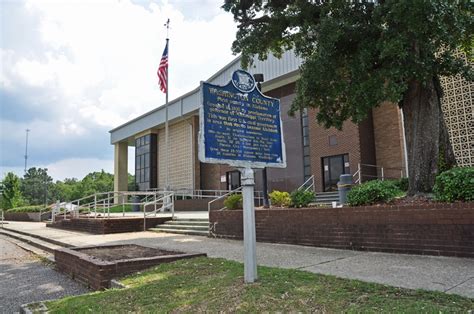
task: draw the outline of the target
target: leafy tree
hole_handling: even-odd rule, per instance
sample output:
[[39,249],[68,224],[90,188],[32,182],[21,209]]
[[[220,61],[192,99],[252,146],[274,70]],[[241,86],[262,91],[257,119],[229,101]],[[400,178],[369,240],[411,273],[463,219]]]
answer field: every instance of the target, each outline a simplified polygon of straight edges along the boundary
[[113,191],[113,180],[114,176],[113,175],[102,170],[101,172],[94,172],[90,173],[83,178],[80,183],[79,190],[82,197],[96,193],[103,192]]
[[4,209],[8,209],[20,206],[22,205],[22,200],[20,188],[20,178],[13,173],[12,172],[8,172],[3,180],[2,185],[2,192],[1,194],[2,198],[1,207]]
[[333,0],[306,1],[302,0],[273,1],[225,0],[224,9],[232,13],[238,24],[238,31],[232,48],[235,53],[242,53],[242,66],[247,67],[255,54],[264,60],[270,52],[279,57],[285,50],[292,49],[303,59],[296,91],[297,95],[291,109],[293,113],[303,108],[317,108],[317,120],[325,126],[341,128],[344,121],[349,120],[358,123],[365,119],[372,109],[385,101],[396,103],[403,109],[405,123],[409,171],[409,194],[431,190],[439,167],[448,168],[455,163],[440,105],[442,92],[439,82],[439,76],[461,75],[468,80],[474,79],[473,69],[458,53],[460,48],[467,53],[468,59],[472,60],[474,36],[474,2],[467,0],[450,1],[446,0],[389,0],[357,1]]
[[51,199],[48,190],[51,188],[53,180],[47,173],[48,168],[39,168],[33,167],[28,169],[23,178],[21,182],[21,190],[23,197],[27,200],[29,204],[34,205],[38,205],[48,203]]

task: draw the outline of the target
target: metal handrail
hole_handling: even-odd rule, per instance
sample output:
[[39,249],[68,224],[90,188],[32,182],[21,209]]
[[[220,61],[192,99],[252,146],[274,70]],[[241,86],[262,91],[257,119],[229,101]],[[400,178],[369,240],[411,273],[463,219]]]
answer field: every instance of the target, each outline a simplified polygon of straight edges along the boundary
[[[309,191],[311,189],[314,193],[315,189],[315,186],[314,175],[312,175],[296,190],[300,190],[304,189],[304,191]],[[311,183],[310,185],[306,187],[306,186],[308,182],[312,182]]]
[[[362,182],[362,177],[375,178],[380,178],[382,181],[388,178],[385,174],[387,170],[399,170],[400,172],[400,178],[404,177],[403,176],[403,173],[404,167],[386,167],[375,165],[358,163],[358,168],[356,172],[352,175],[353,179],[358,178],[354,180],[355,185],[356,184],[361,184]],[[371,167],[376,169],[377,173],[377,175],[365,174],[363,174],[362,167]],[[380,170],[380,174],[379,176],[379,172]]]
[[242,190],[242,186],[239,187],[233,190],[229,191],[229,192],[214,199],[209,202],[208,203],[208,212],[210,212],[211,208],[211,204],[223,198],[240,191]]
[[[172,192],[166,191],[163,196],[151,202],[145,203],[143,205],[144,220],[143,225],[144,231],[146,231],[146,217],[154,214],[156,218],[157,211],[165,211],[168,207],[172,207],[171,208],[172,219],[174,219],[174,192]],[[148,214],[146,213],[146,209],[147,205],[155,205],[155,208],[155,210]],[[156,206],[160,201],[162,204],[161,208],[158,210]]]

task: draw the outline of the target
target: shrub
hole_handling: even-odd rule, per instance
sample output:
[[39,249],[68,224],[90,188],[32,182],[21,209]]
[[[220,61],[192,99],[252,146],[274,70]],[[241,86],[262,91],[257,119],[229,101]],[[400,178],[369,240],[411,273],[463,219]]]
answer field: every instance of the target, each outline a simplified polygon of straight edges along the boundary
[[242,195],[240,194],[235,194],[228,196],[224,201],[224,206],[228,209],[232,210],[237,209],[242,209]]
[[402,191],[406,192],[407,191],[408,191],[409,186],[409,182],[408,178],[404,177],[405,178],[401,178],[395,181],[396,186]]
[[388,202],[394,199],[395,197],[404,195],[403,193],[394,181],[387,181],[373,180],[354,187],[350,190],[347,196],[348,203],[352,206],[367,205],[373,204],[377,202]]
[[31,206],[25,206],[8,209],[6,212],[11,213],[29,213],[34,212],[47,211],[47,209],[42,205],[35,205]]
[[309,203],[315,200],[315,195],[313,191],[297,190],[296,190],[292,192],[290,196],[291,200],[291,206],[296,207],[304,207],[308,206]]
[[277,206],[288,206],[291,204],[291,200],[290,195],[288,192],[283,192],[275,190],[269,194],[269,195],[271,202],[272,205]]
[[457,200],[466,201],[474,201],[474,167],[457,167],[437,175],[433,191],[435,195],[435,199],[439,201],[453,202]]

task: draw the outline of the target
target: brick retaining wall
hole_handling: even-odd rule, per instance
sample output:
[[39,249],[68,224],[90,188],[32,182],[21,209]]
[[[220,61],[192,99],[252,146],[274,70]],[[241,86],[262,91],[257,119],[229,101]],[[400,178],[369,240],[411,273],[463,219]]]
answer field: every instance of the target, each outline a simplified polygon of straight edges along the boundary
[[206,254],[196,253],[193,254],[179,253],[172,255],[140,258],[111,261],[106,261],[98,259],[78,251],[78,249],[95,248],[100,248],[115,247],[113,246],[88,246],[72,248],[73,249],[65,248],[55,250],[54,254],[56,269],[71,276],[75,280],[85,284],[95,290],[101,290],[110,287],[110,280],[114,278],[135,272],[161,264],[176,261],[182,259],[197,257],[202,256],[206,256]]
[[[143,218],[89,218],[79,217],[81,218],[63,219],[58,217],[56,223],[48,223],[46,227],[50,227],[69,230],[81,231],[96,234],[104,234],[117,233],[130,232],[143,231]],[[152,228],[169,220],[172,218],[158,217],[148,217],[146,220],[146,228]]]
[[[417,254],[469,257],[474,257],[474,203],[458,203],[454,204],[436,204],[416,206],[383,206],[332,208],[277,209],[261,210],[256,210],[256,234],[258,242],[272,242],[334,248]],[[238,210],[228,211],[211,211],[210,216],[211,233],[217,237],[238,239],[242,238],[243,229],[242,224],[242,211]]]

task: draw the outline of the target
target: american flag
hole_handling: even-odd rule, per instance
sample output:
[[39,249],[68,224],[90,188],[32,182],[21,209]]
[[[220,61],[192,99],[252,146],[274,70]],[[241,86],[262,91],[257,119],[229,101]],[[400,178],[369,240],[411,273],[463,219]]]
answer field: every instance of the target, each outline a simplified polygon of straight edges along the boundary
[[167,82],[168,62],[168,44],[167,42],[160,62],[160,64],[157,73],[159,80],[159,82],[160,90],[165,93],[167,92]]

